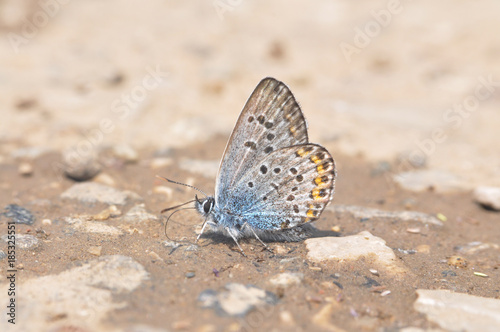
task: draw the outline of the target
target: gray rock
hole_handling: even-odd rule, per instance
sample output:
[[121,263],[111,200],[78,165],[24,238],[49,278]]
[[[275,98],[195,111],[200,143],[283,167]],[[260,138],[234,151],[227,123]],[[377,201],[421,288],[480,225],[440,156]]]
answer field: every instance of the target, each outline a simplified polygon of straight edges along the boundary
[[386,211],[382,210],[351,205],[331,205],[327,207],[327,209],[336,213],[342,214],[347,213],[352,215],[356,218],[362,219],[383,218],[392,221],[396,220],[401,221],[415,221],[420,222],[426,224],[431,224],[439,226],[442,226],[442,222],[434,216],[427,214],[419,212],[409,211]]
[[105,224],[107,223],[93,221],[89,216],[83,215],[79,216],[64,217],[64,221],[72,226],[76,230],[89,233],[95,233],[116,236],[123,234],[122,230],[112,226]]
[[500,187],[494,187],[482,186],[476,188],[473,193],[475,201],[485,207],[498,211],[500,211]]
[[461,293],[455,293],[448,290],[427,290],[417,289],[418,298],[414,304],[414,309],[426,315],[429,320],[437,324],[442,328],[451,331],[489,331],[493,332],[500,331],[500,299],[487,298]]
[[87,203],[94,203],[98,202],[105,203],[111,205],[122,205],[126,204],[128,198],[131,194],[125,191],[120,191],[114,188],[104,185],[96,183],[90,182],[86,182],[80,183],[74,185],[61,194],[61,198],[66,199],[75,199]]
[[243,317],[249,313],[253,309],[266,305],[274,305],[279,301],[276,295],[252,285],[245,285],[237,283],[230,283],[226,285],[224,290],[217,292],[215,290],[209,289],[204,291],[199,295],[198,300],[203,308],[213,308],[219,315],[224,316]]
[[[27,234],[16,234],[15,237],[15,244],[17,249],[31,249],[35,248],[39,245],[39,241],[35,236]],[[9,235],[4,235],[0,237],[3,241],[8,242],[9,240]]]
[[448,192],[457,192],[467,190],[467,188],[464,182],[453,174],[448,172],[437,170],[414,170],[416,171],[403,172],[393,176],[394,181],[398,183],[402,188],[411,191],[419,192],[426,191],[430,189],[443,193]]
[[14,204],[10,204],[5,207],[5,212],[2,214],[8,218],[9,218],[17,224],[20,224],[33,225],[35,221],[35,218],[31,212],[27,209],[18,205]]
[[122,219],[124,222],[131,223],[138,223],[145,222],[150,220],[153,221],[158,221],[158,217],[157,216],[146,211],[145,205],[146,204],[142,203],[133,207],[124,215]]
[[[129,257],[116,255],[114,256],[105,256],[86,262],[82,262],[80,266],[75,267],[55,275],[50,275],[22,280],[22,292],[16,292],[16,303],[20,304],[19,310],[30,319],[19,321],[21,331],[52,331],[61,330],[61,326],[69,325],[74,326],[85,326],[85,331],[109,331],[105,321],[112,311],[124,308],[128,304],[122,300],[116,300],[117,296],[122,298],[133,291],[149,278],[144,267]],[[11,331],[10,325],[6,319],[0,319],[0,331]],[[47,319],[52,317],[64,317],[57,319]]]
[[77,148],[72,148],[74,149],[69,149],[64,152],[63,155],[64,174],[69,178],[78,181],[86,181],[91,179],[100,172],[102,168],[100,164],[97,159],[96,155],[93,153],[85,154],[85,155],[77,153]]
[[7,255],[4,251],[0,250],[0,260],[1,260],[7,257]]
[[386,269],[387,271],[395,273],[403,273],[408,270],[400,264],[392,249],[386,246],[386,242],[382,239],[373,235],[366,230],[356,235],[341,237],[324,237],[307,239],[305,242],[308,250],[307,258],[311,261],[316,262],[321,262],[326,260],[343,261],[349,261],[356,260],[362,257],[370,257],[374,259],[374,263]]

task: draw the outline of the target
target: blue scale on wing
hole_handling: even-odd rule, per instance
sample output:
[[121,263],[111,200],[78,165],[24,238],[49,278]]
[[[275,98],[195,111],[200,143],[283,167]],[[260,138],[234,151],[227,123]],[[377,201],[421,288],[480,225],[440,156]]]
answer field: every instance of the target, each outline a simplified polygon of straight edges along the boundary
[[264,230],[280,230],[292,228],[318,219],[323,210],[333,197],[335,177],[335,167],[333,159],[326,149],[317,144],[302,144],[276,150],[260,161],[258,166],[249,171],[233,188],[242,201],[232,200],[227,201],[229,210],[236,208],[239,212],[238,220],[240,224],[247,223],[251,226]]

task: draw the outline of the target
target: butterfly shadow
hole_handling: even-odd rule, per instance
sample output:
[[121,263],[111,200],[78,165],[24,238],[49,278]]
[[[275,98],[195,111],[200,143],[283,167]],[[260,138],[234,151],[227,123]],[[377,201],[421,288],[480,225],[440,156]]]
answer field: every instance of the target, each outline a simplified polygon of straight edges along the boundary
[[[294,234],[288,234],[282,231],[278,232],[270,232],[259,234],[259,237],[267,244],[273,243],[294,242],[300,242],[309,238],[332,237],[339,237],[340,233],[335,231],[318,229],[313,224],[306,224],[301,226],[299,232],[295,232]],[[200,245],[204,247],[213,244],[224,244],[237,247],[233,239],[219,232],[209,231],[201,235],[201,239],[206,239],[211,241],[209,243]],[[238,240],[240,242],[247,243],[255,239],[254,237],[245,237]],[[290,230],[294,232],[294,229]]]

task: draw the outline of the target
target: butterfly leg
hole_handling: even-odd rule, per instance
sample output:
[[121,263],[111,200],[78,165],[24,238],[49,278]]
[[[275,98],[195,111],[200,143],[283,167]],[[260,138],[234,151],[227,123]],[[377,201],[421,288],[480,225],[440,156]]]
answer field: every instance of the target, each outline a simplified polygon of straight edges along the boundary
[[265,249],[272,253],[274,253],[271,248],[264,243],[259,237],[256,233],[253,228],[248,225],[248,223],[244,223],[243,227],[248,227],[252,232],[256,239],[263,245]]
[[229,232],[229,234],[233,239],[237,245],[240,251],[243,256],[247,257],[247,256],[244,252],[237,240],[237,238],[232,234],[233,233],[229,231],[228,234]]
[[203,233],[205,229],[207,224],[208,218],[206,219],[205,220],[202,226],[202,228],[200,233],[197,237],[195,243],[197,243],[197,242]]

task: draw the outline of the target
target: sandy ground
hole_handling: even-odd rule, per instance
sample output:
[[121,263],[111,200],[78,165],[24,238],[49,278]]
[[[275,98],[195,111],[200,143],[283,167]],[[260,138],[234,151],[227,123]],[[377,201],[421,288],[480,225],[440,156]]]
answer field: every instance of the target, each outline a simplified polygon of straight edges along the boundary
[[[33,321],[24,330],[86,331],[95,330],[172,330],[229,331],[248,328],[249,318],[219,316],[214,310],[201,308],[197,296],[206,289],[218,290],[231,282],[252,284],[276,294],[280,303],[266,308],[268,315],[250,327],[268,330],[344,329],[349,330],[395,330],[411,326],[426,329],[438,326],[413,308],[417,289],[444,289],[489,298],[500,298],[499,214],[475,204],[470,190],[482,185],[500,186],[499,126],[500,122],[499,4],[495,1],[361,1],[273,2],[240,0],[187,3],[168,1],[129,2],[119,1],[47,1],[44,6],[34,1],[0,0],[0,166],[1,208],[14,203],[29,209],[36,217],[34,225],[17,225],[18,234],[34,234],[41,242],[36,248],[17,251],[19,293],[43,276],[53,276],[105,255],[125,255],[140,263],[149,274],[131,293],[112,293],[114,308],[108,308],[90,324],[66,312],[46,313],[36,310],[46,304],[41,301],[30,307],[32,318],[18,314],[19,325],[8,329],[23,331],[22,322]],[[308,259],[305,243],[270,244],[274,254],[262,250],[258,242],[250,240],[242,244],[249,257],[241,257],[231,241],[215,237],[204,238],[195,252],[166,247],[161,209],[193,199],[194,191],[167,185],[154,177],[158,174],[190,183],[212,194],[218,162],[241,108],[256,84],[268,75],[288,83],[308,119],[310,140],[325,145],[337,161],[338,177],[333,205],[347,204],[393,211],[407,210],[447,216],[442,227],[380,219],[363,220],[326,210],[316,225],[321,230],[336,230],[336,236],[349,236],[365,230],[384,239],[408,272],[373,276],[370,260],[313,264]],[[62,155],[85,157],[96,155],[102,171],[100,181],[138,194],[147,211],[159,218],[136,225],[111,218],[105,222],[124,231],[120,236],[105,236],[79,229],[64,218],[77,215],[94,216],[108,206],[104,203],[86,204],[61,198],[61,194],[76,183],[62,174]],[[397,173],[439,170],[444,176],[431,179],[430,189],[416,192],[403,189],[392,180]],[[192,211],[177,216],[166,232],[173,241],[193,241],[201,219]],[[272,276],[285,271],[304,274],[300,284],[284,288],[268,284]],[[138,154],[131,158],[110,154],[108,150],[125,145]],[[447,265],[452,255],[459,255],[469,262],[463,269]],[[490,246],[474,251],[460,251],[474,240]],[[137,203],[130,200],[118,208],[124,213]],[[7,234],[7,218],[2,218],[0,235]],[[3,274],[7,273],[6,258],[0,261]],[[450,176],[453,180],[452,189],[444,183]],[[472,274],[477,271],[489,275],[485,278]],[[321,324],[321,311],[328,318]],[[388,289],[392,292],[386,296],[379,295]],[[166,185],[163,193],[154,189]]]

